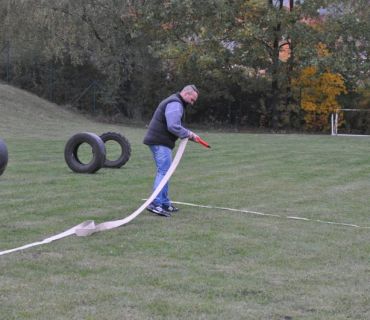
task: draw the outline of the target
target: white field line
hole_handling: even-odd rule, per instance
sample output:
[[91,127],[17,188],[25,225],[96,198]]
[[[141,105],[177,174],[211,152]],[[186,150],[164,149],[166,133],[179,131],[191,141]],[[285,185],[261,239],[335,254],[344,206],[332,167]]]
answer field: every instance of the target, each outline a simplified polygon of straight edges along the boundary
[[213,206],[200,205],[189,203],[173,201],[171,201],[171,203],[184,205],[198,207],[210,209],[215,209],[231,211],[248,213],[261,216],[269,216],[273,217],[290,219],[297,220],[316,222],[326,224],[345,226],[351,227],[358,228],[370,229],[370,227],[363,227],[353,224],[327,221],[312,219],[302,217],[290,216],[282,216],[274,214],[269,214],[258,212],[229,208]]

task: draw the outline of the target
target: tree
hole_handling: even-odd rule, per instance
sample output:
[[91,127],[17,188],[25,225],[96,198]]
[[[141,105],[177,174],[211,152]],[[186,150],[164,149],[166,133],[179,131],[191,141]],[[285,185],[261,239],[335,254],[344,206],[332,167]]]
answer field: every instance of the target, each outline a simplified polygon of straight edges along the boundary
[[[5,0],[0,4],[6,11],[6,19],[3,25],[8,38],[12,40],[13,46],[17,48],[20,57],[24,60],[30,52],[34,52],[36,59],[48,64],[51,60],[62,67],[69,64],[82,70],[80,66],[87,66],[86,70],[98,70],[95,74],[105,81],[105,87],[119,104],[122,112],[128,116],[136,115],[136,107],[135,102],[129,98],[135,91],[134,84],[141,77],[135,78],[145,68],[153,64],[153,60],[146,47],[148,35],[139,31],[138,20],[141,15],[145,15],[150,5],[148,1],[127,1],[109,0],[103,1],[93,0],[83,1],[53,0],[23,1]],[[85,84],[80,91],[88,86],[94,79],[81,78],[79,82]],[[28,70],[33,65],[28,64]],[[73,86],[68,88],[73,91]]]
[[[299,128],[299,100],[301,71],[309,67],[317,69],[316,77],[329,73],[342,75],[350,96],[360,85],[365,86],[369,73],[369,57],[370,11],[365,0],[353,0],[350,5],[344,0],[289,1],[289,8],[283,6],[283,0],[169,0],[164,2],[160,0],[75,0],[39,0],[35,1],[13,0],[3,0],[0,4],[0,39],[11,41],[12,48],[17,48],[17,55],[12,56],[12,65],[18,75],[18,82],[30,89],[42,91],[47,82],[47,68],[52,60],[56,65],[55,75],[63,79],[63,95],[57,96],[62,104],[97,78],[103,82],[103,86],[119,105],[121,112],[129,117],[150,117],[158,102],[167,95],[189,83],[200,84],[201,94],[195,109],[189,108],[187,120],[208,123],[243,125],[280,128]],[[76,84],[84,85],[80,90]],[[100,95],[101,102],[107,102]],[[328,53],[321,55],[323,49]]]
[[343,77],[339,74],[335,74],[328,72],[321,74],[318,73],[318,69],[314,67],[309,67],[301,71],[303,72],[300,79],[300,83],[302,90],[302,96],[301,107],[306,112],[305,117],[305,129],[319,131],[326,131],[330,129],[329,116],[341,108],[336,99],[341,94],[347,93]]
[[[174,65],[174,74],[189,78],[188,69],[195,75],[197,80],[202,79],[202,85],[208,85],[207,91],[211,93],[208,98],[215,97],[220,100],[239,102],[239,120],[255,118],[253,114],[259,113],[259,119],[253,123],[276,127],[281,119],[281,105],[285,103],[291,105],[293,101],[294,91],[291,87],[292,78],[298,76],[299,72],[300,59],[312,54],[312,50],[304,51],[305,46],[312,46],[317,43],[318,31],[301,22],[304,16],[317,16],[318,5],[307,7],[306,13],[302,9],[294,10],[294,1],[290,1],[291,6],[289,10],[283,6],[283,1],[262,0],[244,1],[218,1],[173,1],[166,3],[166,11],[158,2],[159,10],[152,16],[158,28],[155,32],[161,36],[159,51],[166,56],[175,55],[177,59]],[[288,61],[282,61],[281,56],[288,46],[290,53]],[[247,100],[248,105],[239,100],[239,96]]]

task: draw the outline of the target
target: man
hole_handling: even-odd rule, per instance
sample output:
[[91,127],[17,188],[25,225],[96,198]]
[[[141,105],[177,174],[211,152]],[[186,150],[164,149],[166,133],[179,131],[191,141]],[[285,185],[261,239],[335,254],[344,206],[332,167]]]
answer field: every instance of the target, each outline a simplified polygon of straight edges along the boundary
[[[148,130],[143,142],[148,145],[153,155],[157,168],[157,175],[154,184],[153,191],[155,190],[167,172],[171,165],[172,161],[172,155],[171,150],[175,147],[175,143],[178,138],[182,139],[187,137],[191,140],[196,142],[197,135],[182,126],[182,121],[184,117],[185,109],[188,104],[193,105],[198,97],[198,89],[193,85],[187,85],[180,93],[176,93],[170,96],[161,102],[157,108],[149,125]],[[168,217],[170,213],[178,211],[179,209],[171,205],[168,195],[169,186],[167,182],[159,194],[147,208],[149,211],[162,216]]]

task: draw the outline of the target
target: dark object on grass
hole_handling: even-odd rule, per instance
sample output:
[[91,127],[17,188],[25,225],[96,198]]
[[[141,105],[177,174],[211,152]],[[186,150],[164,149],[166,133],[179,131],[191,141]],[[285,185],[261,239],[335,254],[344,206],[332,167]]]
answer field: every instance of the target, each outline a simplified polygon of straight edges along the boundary
[[[65,159],[67,164],[71,170],[77,173],[94,173],[100,169],[103,165],[106,159],[106,150],[105,145],[101,138],[93,133],[83,132],[84,133],[79,133],[71,137],[67,142],[64,153]],[[78,156],[78,148],[84,143],[89,144],[92,148],[92,153],[93,157],[89,163],[83,163]]]
[[114,160],[110,160],[106,158],[105,162],[103,166],[103,167],[112,168],[119,168],[123,166],[129,160],[131,153],[131,147],[129,142],[124,136],[119,133],[111,132],[106,132],[108,133],[103,133],[100,137],[104,143],[111,140],[115,141],[120,145],[121,149],[121,154],[118,159]]
[[2,175],[5,170],[7,166],[8,160],[8,154],[6,146],[4,142],[0,139],[0,176]]

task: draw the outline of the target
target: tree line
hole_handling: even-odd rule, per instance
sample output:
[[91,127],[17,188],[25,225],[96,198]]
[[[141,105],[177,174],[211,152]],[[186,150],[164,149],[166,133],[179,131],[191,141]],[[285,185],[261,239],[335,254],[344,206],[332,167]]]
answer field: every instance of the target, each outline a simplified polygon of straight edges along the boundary
[[[197,103],[186,111],[186,122],[208,125],[231,125],[261,128],[324,131],[329,129],[329,115],[339,108],[370,109],[369,83],[370,27],[370,0],[307,0],[303,1],[265,0],[73,0],[2,0],[0,4],[0,42],[10,44],[10,83],[61,104],[72,103],[94,80],[99,80],[99,88],[105,91],[96,95],[101,115],[108,117],[118,112],[128,119],[149,119],[160,101],[187,84],[196,84],[201,93]],[[78,108],[89,110],[92,98],[86,94],[78,102]],[[6,76],[6,50],[3,49],[0,75],[3,80]]]

